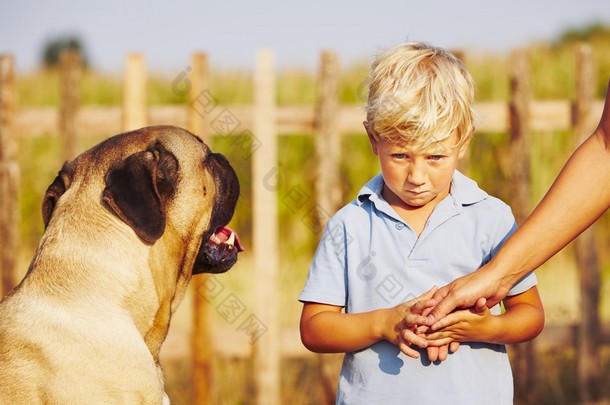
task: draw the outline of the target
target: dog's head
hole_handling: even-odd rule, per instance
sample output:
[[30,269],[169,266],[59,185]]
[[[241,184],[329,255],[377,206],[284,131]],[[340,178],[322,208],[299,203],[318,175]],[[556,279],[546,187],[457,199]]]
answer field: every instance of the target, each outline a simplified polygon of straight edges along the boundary
[[[104,211],[128,226],[144,245],[153,246],[158,243],[164,244],[164,249],[192,264],[190,274],[226,272],[236,261],[238,252],[242,250],[238,236],[226,226],[232,217],[240,192],[237,176],[224,156],[211,152],[207,145],[187,131],[170,125],[144,128],[109,138],[66,164],[46,192],[42,208],[45,227],[52,223],[58,209],[82,213],[87,210],[105,226],[113,228],[112,224],[95,212],[94,206],[102,206]],[[73,191],[70,198],[63,197]]]

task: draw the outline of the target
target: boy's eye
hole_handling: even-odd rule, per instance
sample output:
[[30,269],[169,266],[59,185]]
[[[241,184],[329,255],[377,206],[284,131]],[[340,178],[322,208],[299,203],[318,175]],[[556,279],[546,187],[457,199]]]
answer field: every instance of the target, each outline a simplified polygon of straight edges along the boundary
[[445,157],[444,155],[431,155],[430,154],[429,159],[433,161],[438,161]]
[[392,158],[398,160],[402,160],[406,158],[406,154],[392,154]]

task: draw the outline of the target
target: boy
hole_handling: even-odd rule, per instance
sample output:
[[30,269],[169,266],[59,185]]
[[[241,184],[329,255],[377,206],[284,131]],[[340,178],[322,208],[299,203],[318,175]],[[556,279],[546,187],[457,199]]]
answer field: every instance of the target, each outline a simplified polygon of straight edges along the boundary
[[[447,51],[422,43],[411,42],[397,46],[380,55],[371,67],[365,127],[374,154],[379,158],[381,173],[366,184],[355,199],[330,219],[313,261],[306,284],[299,298],[304,304],[301,319],[301,337],[305,346],[315,352],[345,352],[337,394],[337,404],[401,404],[476,403],[513,404],[512,376],[504,344],[516,343],[535,338],[543,328],[544,316],[533,273],[525,277],[512,290],[504,302],[506,312],[500,315],[500,307],[458,310],[444,319],[445,327],[426,336],[425,314],[433,305],[434,285],[443,285],[460,276],[474,271],[490,259],[516,227],[509,206],[486,194],[475,183],[456,170],[459,160],[466,152],[474,127],[474,84],[463,64]],[[456,351],[447,359],[446,349],[438,354],[433,347],[451,344]]]

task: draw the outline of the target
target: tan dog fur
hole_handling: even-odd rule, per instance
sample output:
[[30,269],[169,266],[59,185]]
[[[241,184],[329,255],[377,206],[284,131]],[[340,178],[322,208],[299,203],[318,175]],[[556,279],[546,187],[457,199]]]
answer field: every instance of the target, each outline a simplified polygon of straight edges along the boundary
[[[234,260],[214,268],[215,263],[201,263],[200,253],[213,231],[231,219],[239,193],[237,177],[226,161],[191,134],[176,127],[163,126],[147,128],[113,137],[65,164],[58,177],[48,190],[43,203],[43,212],[46,228],[27,274],[21,283],[0,304],[0,404],[159,404],[167,400],[164,394],[164,378],[159,362],[159,352],[168,330],[172,314],[182,299],[193,272],[222,272],[232,265]],[[143,214],[140,209],[150,201],[154,207]],[[149,194],[149,199],[138,200],[141,194]]]

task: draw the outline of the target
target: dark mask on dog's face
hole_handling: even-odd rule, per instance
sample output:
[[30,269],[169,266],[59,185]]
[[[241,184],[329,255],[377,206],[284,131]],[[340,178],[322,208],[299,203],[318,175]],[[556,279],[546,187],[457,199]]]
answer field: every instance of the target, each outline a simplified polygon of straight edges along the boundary
[[223,273],[233,266],[237,260],[237,254],[243,250],[237,234],[231,229],[223,225],[229,222],[232,216],[240,194],[239,182],[236,174],[225,157],[221,154],[211,153],[204,163],[209,169],[216,180],[217,197],[212,215],[212,224],[214,231],[210,236],[204,239],[193,269],[193,274],[206,273]]

